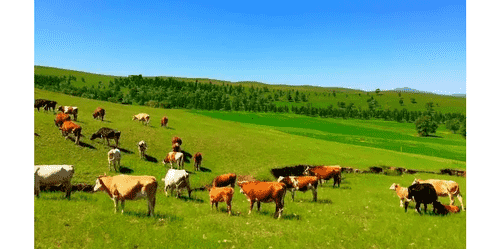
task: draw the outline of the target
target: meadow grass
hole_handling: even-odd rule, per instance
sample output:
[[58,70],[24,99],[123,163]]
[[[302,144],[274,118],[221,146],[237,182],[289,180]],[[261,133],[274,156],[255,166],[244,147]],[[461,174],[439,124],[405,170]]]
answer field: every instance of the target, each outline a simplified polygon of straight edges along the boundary
[[[219,211],[211,210],[207,191],[194,191],[191,198],[166,197],[163,190],[164,184],[161,180],[169,167],[161,164],[162,157],[171,149],[171,138],[176,135],[182,137],[184,150],[193,154],[198,151],[202,152],[204,172],[193,172],[192,164],[186,163],[185,168],[189,171],[192,189],[209,184],[215,176],[230,172],[240,175],[252,175],[261,180],[275,180],[270,173],[271,168],[301,164],[337,164],[361,169],[381,165],[427,170],[438,170],[444,168],[465,168],[465,161],[445,158],[437,154],[433,156],[404,152],[315,138],[307,134],[296,135],[286,129],[323,133],[313,119],[304,119],[304,128],[270,125],[220,119],[189,110],[157,109],[141,106],[129,106],[86,99],[35,89],[35,97],[55,100],[62,105],[79,106],[79,122],[84,136],[79,147],[71,139],[65,140],[55,126],[53,112],[34,111],[34,131],[41,136],[35,138],[34,164],[73,164],[75,168],[73,183],[83,182],[93,184],[97,176],[102,174],[115,175],[114,171],[108,172],[107,153],[110,148],[101,140],[89,141],[90,135],[101,127],[110,127],[121,131],[122,166],[133,175],[154,175],[159,182],[155,218],[146,217],[147,210],[146,201],[127,201],[124,215],[113,213],[113,203],[105,193],[73,192],[71,200],[63,199],[63,194],[42,192],[40,198],[35,200],[35,248],[42,248],[133,248],[168,247],[217,248],[297,248],[307,247],[364,248],[368,247],[385,248],[465,248],[466,212],[445,217],[429,214],[420,216],[413,211],[412,203],[407,214],[399,205],[399,200],[394,191],[387,189],[394,182],[408,187],[415,177],[457,180],[466,202],[466,178],[451,176],[422,174],[395,176],[364,174],[343,174],[342,187],[333,189],[331,181],[319,188],[318,202],[314,203],[310,192],[296,194],[296,202],[292,203],[290,193],[286,195],[284,216],[279,220],[273,219],[275,204],[264,203],[260,212],[255,210],[248,216],[249,203],[236,187],[233,202],[233,216],[226,215],[224,203],[220,204]],[[361,129],[382,129],[403,135],[403,130],[386,122],[373,122],[330,121],[340,128],[357,126]],[[132,115],[145,112],[151,115],[150,126],[145,126],[131,119]],[[148,160],[140,159],[137,150],[137,142],[144,139],[148,144]],[[107,111],[105,121],[94,120],[91,114],[98,105]],[[169,117],[168,129],[160,127],[159,121],[164,114]],[[291,115],[275,116],[290,123]],[[444,146],[458,142],[455,138]],[[448,203],[448,198],[442,197],[442,203]],[[439,140],[451,140],[448,135]],[[325,122],[329,119],[317,119]]]

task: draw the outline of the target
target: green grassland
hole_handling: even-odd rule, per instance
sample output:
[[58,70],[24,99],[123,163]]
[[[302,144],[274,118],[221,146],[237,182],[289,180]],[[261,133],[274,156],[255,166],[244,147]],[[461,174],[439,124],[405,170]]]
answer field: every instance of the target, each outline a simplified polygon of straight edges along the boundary
[[[74,183],[94,183],[97,176],[103,174],[116,175],[108,171],[107,154],[110,148],[101,140],[90,141],[89,137],[101,127],[111,127],[122,132],[119,146],[122,150],[121,166],[133,175],[154,175],[159,181],[154,219],[146,216],[147,208],[144,200],[126,202],[125,214],[113,214],[113,203],[105,193],[73,192],[71,200],[62,199],[63,193],[41,193],[41,197],[35,200],[35,248],[143,248],[166,247],[217,248],[402,248],[466,248],[466,212],[443,217],[429,214],[420,216],[414,212],[412,203],[407,213],[399,206],[399,199],[389,187],[393,182],[409,187],[415,177],[423,179],[427,178],[450,179],[458,182],[466,204],[466,178],[428,174],[394,176],[365,174],[343,174],[342,187],[333,189],[331,180],[318,189],[318,202],[314,203],[310,192],[296,194],[296,201],[292,203],[290,193],[286,195],[283,219],[273,219],[274,204],[263,204],[260,213],[255,210],[248,216],[249,203],[236,186],[233,201],[233,216],[228,216],[222,202],[218,210],[211,211],[207,191],[194,191],[191,198],[166,197],[163,190],[164,184],[161,180],[169,167],[161,164],[164,155],[171,150],[171,138],[178,135],[183,141],[182,149],[192,154],[202,152],[204,172],[194,172],[191,163],[185,164],[193,188],[209,184],[216,175],[232,172],[241,175],[251,175],[262,180],[274,180],[270,173],[271,168],[300,164],[333,165],[363,169],[381,165],[435,171],[444,168],[465,169],[465,140],[458,134],[452,134],[441,127],[436,134],[441,137],[417,138],[413,125],[393,122],[311,118],[302,116],[200,111],[154,108],[90,100],[42,90],[34,89],[35,98],[55,99],[60,105],[79,106],[78,124],[82,127],[82,143],[78,147],[71,139],[65,140],[54,124],[54,113],[34,110],[34,131],[40,135],[34,138],[34,164],[71,164],[75,166]],[[149,126],[130,120],[133,114],[147,112],[152,117]],[[144,139],[148,144],[148,160],[139,159],[136,143]],[[99,106],[107,110],[105,121],[94,120],[91,113]],[[169,118],[168,129],[161,128],[159,122],[164,115]],[[440,197],[441,203],[449,203],[448,197]],[[403,146],[402,152],[397,148],[398,144]],[[431,153],[424,153],[424,149],[431,149]]]

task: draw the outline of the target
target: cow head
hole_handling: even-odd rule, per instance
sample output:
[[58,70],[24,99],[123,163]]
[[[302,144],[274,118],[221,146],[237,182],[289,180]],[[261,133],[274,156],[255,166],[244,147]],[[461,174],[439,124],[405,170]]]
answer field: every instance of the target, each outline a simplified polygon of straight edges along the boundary
[[91,140],[93,140],[97,138],[101,138],[101,135],[99,135],[95,133],[94,135],[93,133],[90,139]]
[[308,165],[303,173],[303,175],[308,176],[310,175],[310,168]]
[[99,113],[98,112],[94,112],[96,113],[93,113],[93,117],[94,119],[98,117]]
[[58,111],[62,111],[63,113],[64,109],[63,106],[59,106]]
[[168,155],[163,159],[162,163],[165,165],[167,165],[165,164],[170,162],[170,159]]
[[390,188],[388,189],[395,190],[397,188],[398,184],[394,183],[390,186]]
[[96,180],[95,185],[93,191],[96,192],[104,189],[105,187],[104,183],[102,179],[103,178],[106,176],[99,176]]
[[137,120],[137,118],[135,114],[132,118],[132,120]]
[[245,194],[245,193],[242,188],[244,184],[245,185],[248,181],[240,181],[242,182],[238,182],[237,184],[240,188],[240,193]]

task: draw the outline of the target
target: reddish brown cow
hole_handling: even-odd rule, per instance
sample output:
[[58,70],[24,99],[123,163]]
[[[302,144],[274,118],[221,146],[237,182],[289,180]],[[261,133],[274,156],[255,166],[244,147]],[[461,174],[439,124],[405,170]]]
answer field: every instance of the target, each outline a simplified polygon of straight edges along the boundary
[[100,117],[101,119],[101,121],[103,121],[105,114],[105,110],[99,107],[97,107],[93,114],[93,118],[95,119]]
[[65,139],[67,139],[69,133],[73,133],[75,137],[75,144],[79,145],[79,141],[81,136],[81,132],[82,128],[78,125],[74,123],[71,121],[65,121],[59,129],[60,129],[63,136],[65,136]]
[[209,193],[211,206],[211,211],[215,203],[216,209],[217,211],[218,209],[218,203],[221,202],[226,202],[228,214],[231,215],[231,204],[234,192],[234,189],[229,187],[223,187],[215,188],[217,187],[213,187],[209,189]]
[[72,114],[74,118],[74,121],[78,120],[77,119],[78,111],[78,107],[70,106],[59,106],[58,111],[64,112],[66,114]]
[[286,193],[286,187],[284,183],[274,182],[267,182],[253,181],[251,182],[239,182],[238,184],[241,193],[245,194],[250,203],[250,207],[249,214],[251,214],[252,209],[255,202],[257,202],[257,210],[260,211],[260,202],[276,202],[276,211],[274,217],[280,218],[282,214],[284,206],[284,200]]
[[317,194],[318,178],[315,176],[289,176],[285,177],[279,177],[277,182],[285,183],[287,190],[291,191],[292,199],[294,202],[294,195],[296,190],[303,192],[305,192],[310,189],[312,190],[313,196],[313,201],[317,201]]
[[182,141],[181,138],[180,138],[176,136],[172,138],[172,145],[174,144],[178,144],[178,146],[181,146],[182,145]]
[[226,174],[218,176],[213,180],[212,185],[214,187],[224,187],[230,185],[233,189],[235,186],[236,178],[236,174],[232,173],[228,173],[230,174]]
[[165,115],[161,120],[161,127],[167,127],[168,119]]
[[56,117],[54,121],[54,122],[57,127],[59,127],[66,121],[72,120],[71,119],[71,117],[67,114],[62,113],[64,112],[59,112]]
[[340,187],[341,177],[341,167],[339,166],[316,166],[318,167],[311,168],[307,167],[304,173],[306,175],[310,175],[317,176],[322,187],[322,180],[328,180],[332,178],[334,179],[333,188],[337,183],[339,188]]
[[197,152],[194,156],[193,161],[194,159],[194,170],[198,171],[199,169],[200,171],[200,167],[202,160],[202,154],[199,152]]

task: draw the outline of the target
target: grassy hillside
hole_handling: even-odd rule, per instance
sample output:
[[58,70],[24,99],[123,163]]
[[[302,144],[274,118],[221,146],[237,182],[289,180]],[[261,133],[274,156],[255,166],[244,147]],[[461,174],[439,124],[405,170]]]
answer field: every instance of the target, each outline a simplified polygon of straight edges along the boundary
[[[383,91],[378,95],[374,92],[366,92],[358,90],[333,87],[298,86],[276,85],[272,85],[256,82],[232,82],[213,79],[171,77],[176,80],[186,82],[194,82],[197,80],[201,83],[205,83],[239,85],[264,89],[266,87],[270,92],[262,92],[263,98],[271,94],[273,98],[273,91],[281,91],[294,93],[298,91],[307,95],[308,102],[288,102],[283,95],[280,100],[273,102],[278,106],[301,106],[309,104],[318,108],[325,108],[331,105],[335,108],[338,108],[338,102],[344,102],[347,107],[352,102],[356,108],[368,109],[368,105],[367,100],[373,96],[383,110],[392,110],[396,109],[400,110],[405,108],[409,111],[426,111],[425,105],[429,102],[434,102],[434,110],[443,113],[466,113],[466,99],[464,98],[432,94],[412,93],[402,93],[400,98],[397,92],[389,91]],[[34,69],[35,74],[43,75],[64,76],[68,77],[71,75],[76,77],[76,81],[72,81],[73,85],[78,87],[85,86],[89,87],[91,86],[103,85],[108,86],[110,81],[121,76],[113,76],[101,75],[84,72],[40,66],[35,66]],[[402,106],[398,103],[401,97],[404,102]],[[167,76],[157,76],[161,78],[170,78]],[[415,103],[411,103],[411,99],[415,99]],[[86,82],[81,82],[83,77]],[[334,91],[336,96],[332,92]]]
[[[465,146],[460,139],[440,129],[443,138],[419,139],[413,136],[414,130],[392,122],[319,119],[292,115],[258,115],[241,112],[242,118],[226,112],[208,112],[129,106],[80,98],[34,89],[35,97],[55,100],[62,105],[79,106],[79,122],[84,136],[79,147],[71,139],[65,140],[54,125],[52,112],[34,111],[34,131],[41,136],[34,138],[35,147],[34,164],[72,164],[76,167],[73,182],[94,183],[97,176],[104,173],[116,175],[108,170],[107,153],[110,148],[100,140],[89,141],[89,136],[103,126],[121,130],[122,168],[134,175],[154,175],[159,181],[155,218],[145,217],[146,201],[127,201],[124,215],[113,213],[113,203],[105,193],[73,193],[71,201],[61,198],[61,193],[41,193],[41,198],[35,200],[35,248],[98,248],[102,247],[117,248],[183,247],[202,248],[300,248],[306,247],[364,248],[368,247],[383,248],[465,248],[466,212],[445,217],[430,215],[420,216],[414,212],[412,203],[407,214],[399,206],[399,199],[389,187],[394,182],[409,186],[415,177],[449,179],[458,181],[466,203],[466,179],[459,177],[423,174],[396,176],[361,174],[344,174],[341,188],[332,189],[332,181],[319,188],[317,203],[311,202],[312,196],[310,192],[296,194],[296,203],[291,202],[290,193],[286,196],[283,220],[273,220],[274,205],[265,203],[260,213],[254,209],[251,216],[247,215],[249,203],[236,187],[233,202],[233,215],[229,217],[225,212],[225,205],[221,204],[219,212],[211,211],[207,192],[194,191],[191,198],[166,197],[163,191],[163,179],[168,168],[161,164],[162,157],[171,149],[171,138],[178,135],[183,141],[182,149],[192,154],[202,152],[204,172],[194,172],[189,163],[184,167],[191,172],[190,180],[193,188],[210,183],[215,176],[230,172],[240,175],[252,175],[259,179],[273,180],[269,168],[300,164],[336,164],[363,169],[373,166],[382,165],[429,170],[448,168],[465,169],[466,165],[462,158],[453,159],[448,153],[461,154]],[[416,150],[406,153],[385,146],[396,140],[407,141],[418,146],[433,147],[434,155],[426,155]],[[145,126],[131,119],[132,115],[145,112],[151,115],[150,126]],[[140,160],[136,145],[142,139],[148,143],[148,160]],[[99,106],[107,111],[106,121],[94,120],[90,114]],[[165,114],[169,119],[169,129],[160,128],[159,121]],[[358,144],[351,142],[363,137],[365,142]],[[446,204],[449,198],[443,197],[441,201]]]

